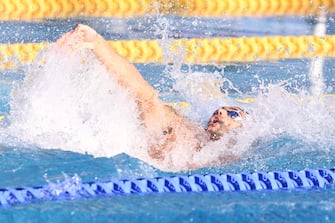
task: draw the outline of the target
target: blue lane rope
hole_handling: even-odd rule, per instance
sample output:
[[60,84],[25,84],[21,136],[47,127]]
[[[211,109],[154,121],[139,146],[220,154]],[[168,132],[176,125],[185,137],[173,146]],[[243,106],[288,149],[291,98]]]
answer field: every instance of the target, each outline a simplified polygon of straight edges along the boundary
[[213,192],[221,191],[225,192],[232,191],[246,191],[298,189],[325,188],[335,185],[335,169],[323,169],[307,170],[281,172],[277,171],[269,172],[244,173],[236,174],[214,174],[200,175],[178,176],[147,178],[142,178],[131,180],[126,179],[122,180],[112,180],[104,182],[91,182],[83,183],[73,178],[71,182],[54,184],[50,184],[43,186],[30,187],[8,188],[0,189],[0,206],[4,207],[22,203],[36,202],[39,201],[84,198],[100,196],[107,196],[131,194],[161,193],[178,192]]

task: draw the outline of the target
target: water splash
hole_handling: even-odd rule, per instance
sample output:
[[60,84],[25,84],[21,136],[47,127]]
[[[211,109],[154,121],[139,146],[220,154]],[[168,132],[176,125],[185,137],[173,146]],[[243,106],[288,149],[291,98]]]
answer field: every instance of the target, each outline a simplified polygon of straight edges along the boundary
[[[79,52],[74,55],[61,56],[52,46],[49,50],[45,51],[27,73],[25,80],[12,94],[11,104],[10,125],[6,131],[27,143],[35,144],[43,148],[60,148],[72,151],[110,157],[132,148],[135,152],[143,144],[143,135],[138,117],[137,107],[135,102],[126,90],[122,89],[100,64],[96,58],[88,51]],[[40,61],[44,61],[42,67]],[[132,140],[128,140],[131,135]]]
[[316,143],[323,148],[327,148],[332,145],[335,138],[335,127],[334,129],[335,119],[334,106],[335,106],[333,98],[321,98],[317,96],[314,96],[303,90],[296,94],[289,93],[285,88],[287,83],[284,82],[279,84],[270,84],[258,94],[254,103],[250,105],[249,109],[251,116],[252,124],[249,126],[256,136],[272,138],[282,135],[288,135],[294,138],[300,139],[307,143]]
[[76,173],[75,175],[71,177],[64,173],[63,174],[63,179],[61,180],[57,180],[56,182],[52,182],[52,181],[48,179],[47,175],[44,176],[48,184],[46,188],[47,191],[49,191],[51,197],[50,198],[56,197],[60,197],[64,196],[69,197],[69,195],[72,199],[80,197],[78,193],[78,191],[80,191],[82,187],[82,180]]
[[[171,69],[171,76],[175,78],[176,82],[173,88],[177,91],[190,103],[191,109],[186,110],[186,114],[193,119],[203,122],[204,125],[214,110],[220,106],[229,105],[236,106],[240,106],[248,112],[248,118],[243,123],[243,127],[237,131],[233,131],[225,135],[221,140],[211,143],[195,156],[198,163],[212,163],[225,156],[233,160],[245,157],[249,151],[257,152],[252,149],[258,146],[270,142],[278,138],[285,137],[289,139],[295,139],[302,142],[298,149],[304,148],[305,152],[313,150],[327,151],[334,147],[335,135],[335,101],[333,97],[327,97],[315,96],[307,91],[305,87],[299,88],[293,79],[291,79],[277,83],[269,83],[267,84],[256,75],[255,78],[258,79],[258,86],[254,86],[248,94],[254,95],[256,101],[252,103],[240,103],[235,100],[226,93],[232,90],[239,93],[241,98],[243,95],[224,74],[214,73],[194,72],[174,74],[175,70]],[[225,82],[229,83],[225,92],[220,91],[220,84]],[[290,146],[293,151],[295,146]]]
[[[324,59],[321,55],[320,57],[316,57],[311,60],[310,71],[311,72],[309,72],[312,84],[311,92],[315,95],[320,95],[325,92],[324,91],[324,82],[323,73]],[[325,13],[321,13],[321,14],[318,18],[318,22],[315,27],[314,31],[314,35],[321,37],[324,37],[326,34],[326,17]]]
[[243,107],[249,114],[241,129],[228,133],[221,139],[206,146],[199,152],[195,153],[189,144],[180,145],[169,157],[174,163],[166,163],[152,162],[147,155],[146,136],[138,118],[138,113],[135,101],[127,91],[119,86],[100,64],[93,54],[87,51],[82,51],[72,55],[62,56],[52,47],[41,54],[39,58],[30,68],[26,74],[25,82],[12,92],[10,123],[1,133],[6,132],[26,143],[49,149],[57,148],[82,153],[87,153],[97,156],[111,157],[124,152],[158,166],[163,164],[163,169],[177,170],[184,167],[186,163],[194,163],[200,166],[220,164],[240,158],[257,145],[285,135],[304,141],[306,144],[315,143],[322,149],[327,149],[335,140],[334,101],[330,98],[323,98],[313,97],[303,89],[296,89],[295,94],[289,93],[286,89],[288,82],[265,85],[262,80],[258,81],[259,86],[255,86],[250,94],[254,94],[256,99],[254,103],[248,104],[238,102],[229,95],[230,90],[238,93],[240,97],[244,97],[241,91],[223,73],[191,71],[183,72],[181,58],[185,56],[183,50],[172,52],[168,49],[169,39],[167,34],[169,29],[168,21],[163,18],[157,27],[157,33],[163,36],[162,42],[166,47],[167,58],[175,62],[172,66],[167,66],[166,73],[174,79],[173,90],[177,92],[190,104],[189,108],[183,111],[186,116],[204,125],[214,110],[221,106],[229,105]]

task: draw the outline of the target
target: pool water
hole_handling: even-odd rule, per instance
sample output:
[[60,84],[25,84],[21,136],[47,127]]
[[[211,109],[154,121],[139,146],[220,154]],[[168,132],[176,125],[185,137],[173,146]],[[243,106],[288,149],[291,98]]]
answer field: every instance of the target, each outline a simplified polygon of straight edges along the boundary
[[[64,181],[67,176],[78,175],[83,182],[95,180],[100,181],[112,178],[128,178],[166,176],[178,174],[235,173],[245,172],[299,170],[307,168],[331,168],[335,166],[334,155],[335,143],[334,97],[317,98],[311,91],[312,83],[309,74],[311,61],[307,59],[291,59],[268,62],[262,61],[246,63],[241,62],[222,65],[184,65],[178,68],[181,73],[196,79],[203,74],[206,78],[217,74],[222,82],[221,91],[229,96],[223,101],[235,103],[235,98],[256,97],[255,103],[240,104],[250,113],[251,118],[259,127],[249,127],[256,134],[244,130],[247,136],[253,138],[253,143],[241,159],[229,165],[175,173],[161,171],[139,160],[124,154],[120,154],[114,157],[95,157],[89,154],[66,151],[61,148],[45,150],[32,142],[26,143],[1,131],[0,138],[0,188],[11,187],[44,185],[51,182]],[[304,190],[218,193],[160,194],[120,196],[41,202],[13,206],[0,209],[0,222],[131,222],[267,222],[333,222],[335,218],[335,193],[333,188]],[[78,23],[84,23],[93,27],[107,39],[130,39],[212,37],[298,35],[313,35],[316,19],[311,17],[230,18],[212,19],[149,16],[139,19],[111,19],[101,18],[74,20],[48,20],[36,23],[14,22],[0,22],[2,33],[0,41],[4,43],[54,41],[63,33],[71,29]],[[167,101],[185,100],[193,104],[198,99],[190,96],[183,86],[179,84],[174,65],[135,64],[143,75],[160,93],[161,97]],[[10,112],[11,102],[10,92],[13,88],[22,83],[28,71],[29,65],[8,70],[2,70],[0,74],[0,112],[7,117]],[[325,58],[323,78],[324,94],[335,94],[334,59]],[[327,34],[334,34],[334,20],[330,15],[327,19]],[[199,114],[187,114],[196,119],[203,120],[206,115],[199,110]],[[6,117],[1,128],[6,129],[8,124]],[[305,101],[296,103],[295,96]],[[199,107],[204,104],[194,104]]]

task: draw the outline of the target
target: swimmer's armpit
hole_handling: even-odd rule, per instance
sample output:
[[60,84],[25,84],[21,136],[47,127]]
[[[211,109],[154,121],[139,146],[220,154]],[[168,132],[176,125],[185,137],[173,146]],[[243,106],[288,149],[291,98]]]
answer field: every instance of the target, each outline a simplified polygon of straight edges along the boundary
[[176,134],[174,128],[170,126],[166,127],[167,128],[162,129],[162,134],[155,137],[153,135],[153,138],[156,138],[157,143],[155,141],[148,151],[149,156],[154,159],[160,160],[164,160],[165,156],[166,153],[171,151],[172,149],[172,142],[173,144],[176,140]]

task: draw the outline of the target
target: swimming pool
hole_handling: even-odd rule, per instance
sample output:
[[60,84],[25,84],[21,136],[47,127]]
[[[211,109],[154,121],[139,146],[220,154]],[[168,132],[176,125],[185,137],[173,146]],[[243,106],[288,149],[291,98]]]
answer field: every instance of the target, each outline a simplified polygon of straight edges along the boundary
[[[179,82],[177,68],[190,77],[187,83],[197,83],[197,80],[209,80],[213,75],[221,81],[221,91],[230,96],[223,99],[215,98],[209,102],[239,103],[233,98],[257,98],[254,103],[241,104],[249,113],[259,128],[249,128],[255,132],[245,132],[246,136],[252,139],[253,145],[248,145],[248,151],[241,159],[230,165],[177,173],[179,174],[232,173],[279,170],[279,171],[335,167],[333,153],[335,148],[334,139],[334,97],[330,96],[321,99],[312,95],[311,89],[313,85],[309,75],[311,61],[307,59],[288,59],[268,62],[264,61],[230,63],[226,65],[184,65],[180,68],[172,65],[136,64],[146,79],[160,92],[162,97],[167,101],[186,100],[192,104],[197,114],[190,114],[196,119],[205,121],[206,112],[200,109],[204,104],[200,99],[203,95],[188,95],[189,89]],[[332,222],[334,218],[334,190],[331,188],[322,190],[315,189],[306,190],[218,193],[164,194],[104,197],[68,200],[39,202],[0,209],[0,219],[5,222],[58,222],[62,221],[81,222],[139,222],[150,221],[173,222],[236,222],[263,222],[267,221],[282,222]],[[168,37],[172,38],[205,37],[300,35],[310,35],[314,33],[315,19],[303,17],[237,18],[210,19],[171,17],[154,17],[151,16],[139,19],[109,19],[103,18],[72,20],[49,20],[37,23],[13,22],[2,22],[0,26],[3,31],[2,43],[53,41],[63,33],[69,30],[77,23],[87,23],[108,39],[144,39]],[[4,119],[1,134],[1,187],[33,186],[66,181],[67,177],[76,175],[84,182],[95,180],[100,181],[112,178],[127,178],[168,176],[176,173],[160,171],[143,162],[123,154],[110,158],[100,157],[57,149],[51,150],[40,148],[32,142],[26,143],[7,134],[5,130],[8,123]],[[26,66],[1,71],[1,112],[6,115],[11,109],[10,90],[21,83],[28,72]],[[328,57],[324,62],[323,84],[323,94],[335,94],[334,60]],[[333,18],[329,16],[327,22],[327,34],[334,34]],[[58,89],[60,93],[67,89]]]

